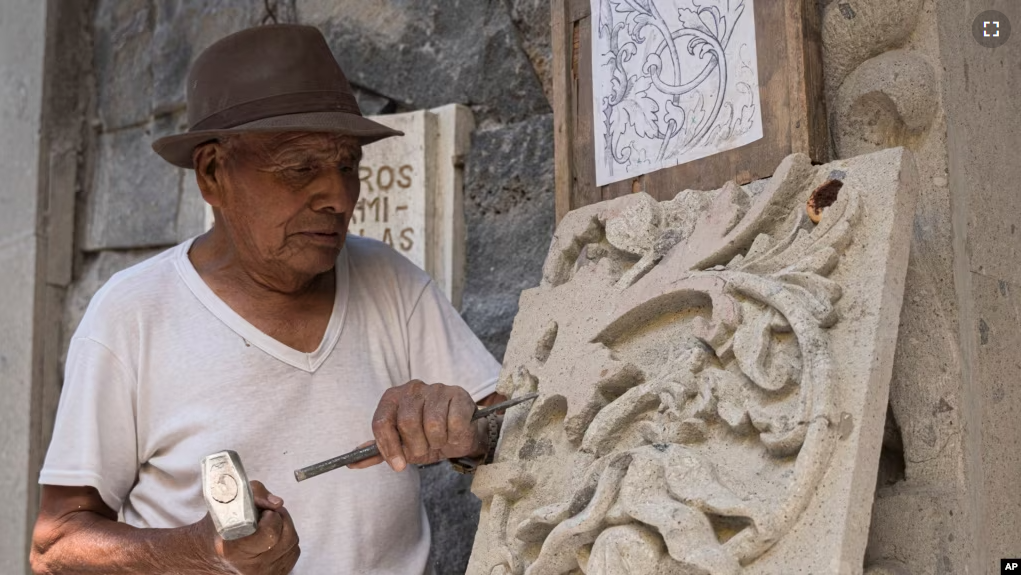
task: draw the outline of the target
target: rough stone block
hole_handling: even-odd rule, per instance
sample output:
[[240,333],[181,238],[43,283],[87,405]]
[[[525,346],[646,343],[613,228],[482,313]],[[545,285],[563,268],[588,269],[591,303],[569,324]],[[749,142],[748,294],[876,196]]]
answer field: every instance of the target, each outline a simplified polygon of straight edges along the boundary
[[445,462],[438,465],[420,468],[422,498],[429,518],[432,540],[427,572],[433,574],[464,574],[467,566],[478,521],[480,502],[470,491],[471,477],[454,472]]
[[[954,507],[956,500],[951,493],[933,494],[917,490],[906,484],[902,483],[878,491],[873,506],[872,522],[878,525],[879,530],[871,530],[863,567],[866,574],[947,574],[962,573],[966,567],[961,549],[964,542],[956,542],[952,526],[956,520]],[[906,522],[904,518],[913,518],[913,522]]]
[[137,248],[175,244],[178,238],[176,227],[180,180],[180,170],[163,160],[151,150],[150,144],[152,137],[148,128],[139,126],[101,135],[98,140],[99,151],[92,190],[88,197],[86,212],[87,216],[83,249],[87,251],[116,248]]
[[352,88],[356,101],[363,116],[369,116],[385,114],[390,114],[396,111],[396,103],[392,100],[352,84]]
[[[1018,488],[1020,484],[1020,446],[1019,423],[1022,418],[1018,397],[1020,376],[1019,351],[1022,346],[1020,340],[1019,285],[973,273],[971,277],[975,320],[972,336],[976,352],[974,387],[970,392],[978,395],[977,404],[982,406],[980,427],[981,459],[984,470],[983,485],[972,488],[982,493],[985,507],[978,516],[982,520],[979,540],[986,549],[986,558],[1018,558],[1020,553],[1019,535],[1021,530],[1019,512],[1022,502]],[[980,571],[995,571],[993,566],[979,566]]]
[[522,47],[528,56],[539,79],[548,101],[552,101],[552,80],[551,25],[550,2],[546,0],[509,0],[508,3],[512,19],[518,31]]
[[152,116],[182,110],[185,105],[185,80],[190,64],[201,51],[222,37],[259,23],[263,15],[263,3],[244,0],[223,0],[212,2],[201,0],[168,0],[154,3],[147,0],[100,0],[95,15],[95,55],[98,113],[105,130],[110,131],[143,123]]
[[264,14],[264,3],[247,0],[223,0],[212,2],[205,0],[165,0],[158,3],[152,35],[152,51],[153,55],[151,105],[152,113],[157,114],[182,109],[185,105],[185,81],[190,64],[204,49],[221,38],[246,28],[259,24]]
[[936,79],[929,63],[919,53],[903,50],[894,50],[882,54],[860,65],[845,79],[837,93],[834,116],[832,123],[835,149],[839,157],[849,157],[876,151],[890,146],[890,142],[909,142],[918,138],[931,124],[938,108]]
[[[942,237],[922,231],[918,210],[906,279],[905,297],[901,312],[889,400],[902,439],[906,476],[923,485],[945,488],[955,483],[961,474],[961,434],[965,407],[958,391],[961,377],[960,355],[957,338],[959,330],[950,268],[950,241],[942,245],[939,241]],[[943,247],[945,254],[938,252]]]
[[[967,177],[968,199],[968,253],[970,270],[986,275],[1016,283],[1020,277],[1020,265],[1022,259],[1019,222],[1013,214],[1022,212],[1022,195],[1014,193],[1019,187],[1019,171],[1009,168],[1014,156],[1009,150],[996,155],[984,152],[990,149],[990,144],[980,143],[981,139],[987,142],[1011,142],[1015,136],[1005,133],[1013,123],[1009,115],[996,115],[998,126],[978,128],[970,136],[974,141],[969,149],[957,151],[969,155],[970,173]],[[1008,96],[997,94],[998,105],[1003,106]],[[1015,119],[1020,117],[1016,99]]]
[[[0,339],[0,381],[3,385],[4,401],[0,407],[0,484],[10,500],[8,521],[0,529],[0,571],[7,573],[20,573],[25,570],[30,541],[26,537],[26,523],[14,514],[27,514],[32,505],[29,501],[30,483],[35,481],[25,467],[31,439],[29,435],[32,400],[32,340],[26,336],[33,333],[33,317],[36,244],[34,234],[27,234],[17,238],[4,238],[5,244],[0,251],[0,265],[7,276],[0,305],[0,319],[3,329]],[[34,219],[32,214],[22,213],[23,217]]]
[[[469,568],[470,573],[852,573],[861,570],[880,451],[917,190],[915,169],[908,151],[894,149],[814,167],[804,155],[788,156],[759,192],[730,183],[713,192],[685,191],[662,203],[641,192],[572,211],[562,220],[551,243],[540,287],[523,292],[497,390],[510,397],[539,391],[537,401],[508,410],[495,464],[478,471],[472,489],[484,502]],[[806,202],[825,207],[818,225],[807,219]]]
[[96,78],[98,115],[106,131],[145,122],[150,116],[153,84],[152,79],[152,3],[148,0],[100,0],[95,13],[94,44],[94,63]]
[[38,495],[33,467],[38,455],[37,443],[45,407],[41,403],[43,381],[40,377],[40,344],[45,339],[37,338],[42,310],[48,301],[39,271],[40,231],[44,207],[38,194],[41,176],[39,137],[43,131],[44,87],[50,87],[44,64],[48,40],[48,22],[54,19],[50,4],[28,0],[0,2],[0,151],[0,169],[4,178],[0,193],[0,268],[4,275],[0,288],[0,421],[0,490],[5,495],[4,521],[0,526],[0,573],[24,573],[29,569],[28,554],[31,544],[31,519],[35,513]]
[[297,4],[299,22],[317,26],[323,31],[335,55],[351,82],[402,103],[406,109],[425,109],[455,103],[471,104],[478,121],[514,122],[536,114],[548,113],[550,109],[530,60],[519,45],[515,28],[504,2],[464,2],[442,7],[430,2],[405,2],[386,0],[381,2],[310,0]]
[[465,165],[464,202],[467,250],[462,314],[468,324],[498,360],[503,357],[521,291],[539,285],[543,261],[554,226],[554,215],[552,115],[548,114],[506,127],[476,132]]
[[851,2],[834,0],[822,9],[822,30],[824,69],[826,85],[833,88],[840,86],[846,75],[862,62],[891,48],[904,40],[916,26],[921,12],[922,0],[910,0],[894,3],[874,0]]

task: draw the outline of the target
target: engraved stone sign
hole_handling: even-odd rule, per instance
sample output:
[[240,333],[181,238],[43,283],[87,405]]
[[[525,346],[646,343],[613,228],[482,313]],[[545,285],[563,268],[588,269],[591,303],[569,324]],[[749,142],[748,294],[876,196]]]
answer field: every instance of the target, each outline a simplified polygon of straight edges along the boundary
[[428,255],[426,249],[432,224],[432,198],[435,194],[435,181],[437,130],[437,116],[427,111],[417,111],[409,113],[373,117],[372,119],[403,132],[405,136],[389,138],[363,147],[363,157],[359,167],[361,191],[349,228],[352,233],[380,240],[396,249],[424,270],[428,268]]
[[471,111],[462,105],[450,105],[436,109],[372,117],[376,121],[404,132],[405,136],[385,139],[364,147],[360,167],[361,195],[349,228],[351,233],[374,238],[387,243],[431,275],[456,307],[460,306],[464,255],[464,231],[462,201],[461,159],[467,151],[472,125]]
[[732,182],[712,192],[685,190],[663,203],[641,192],[568,212],[555,231],[540,286],[522,294],[497,391],[510,397],[538,391],[539,399],[507,410],[495,462],[477,470],[472,489],[484,502],[468,572],[481,574],[832,573],[861,573],[878,462],[911,234],[915,194],[915,168],[908,151],[894,149],[814,167],[805,154],[786,157],[770,180],[741,187]]

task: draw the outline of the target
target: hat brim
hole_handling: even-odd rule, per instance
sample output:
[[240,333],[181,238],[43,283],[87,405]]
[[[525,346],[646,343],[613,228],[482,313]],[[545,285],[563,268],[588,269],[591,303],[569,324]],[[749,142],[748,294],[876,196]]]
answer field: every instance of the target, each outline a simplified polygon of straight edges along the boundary
[[196,146],[228,135],[251,132],[326,132],[354,136],[362,146],[392,136],[403,136],[403,132],[388,127],[359,115],[342,112],[313,112],[278,116],[258,120],[226,129],[192,131],[185,133],[163,137],[153,142],[152,147],[154,151],[171,164],[183,168],[194,168],[192,155]]

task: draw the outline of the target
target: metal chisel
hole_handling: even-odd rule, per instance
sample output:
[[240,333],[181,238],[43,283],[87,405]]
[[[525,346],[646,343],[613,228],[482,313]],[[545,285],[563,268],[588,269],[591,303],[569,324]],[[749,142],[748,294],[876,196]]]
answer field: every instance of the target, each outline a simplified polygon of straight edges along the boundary
[[[338,468],[362,461],[380,454],[378,446],[374,443],[369,445],[316,464],[293,471],[297,482],[299,482]],[[490,414],[501,411],[524,402],[535,399],[539,394],[531,393],[484,408],[476,410],[471,419],[473,421],[483,418]]]

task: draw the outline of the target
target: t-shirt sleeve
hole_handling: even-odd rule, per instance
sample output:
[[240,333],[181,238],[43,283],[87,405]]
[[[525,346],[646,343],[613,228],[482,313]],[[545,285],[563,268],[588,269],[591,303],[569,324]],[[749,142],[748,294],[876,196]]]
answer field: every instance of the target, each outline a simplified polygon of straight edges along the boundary
[[96,488],[107,505],[118,512],[134,484],[138,468],[135,417],[135,385],[133,377],[125,365],[104,345],[90,338],[73,338],[68,354],[64,383],[58,407],[53,435],[39,479],[40,484],[67,486],[90,486]]
[[500,366],[475,335],[431,279],[419,297],[408,320],[410,376],[428,383],[440,383],[460,386],[470,393],[474,400],[479,401],[495,391]]

